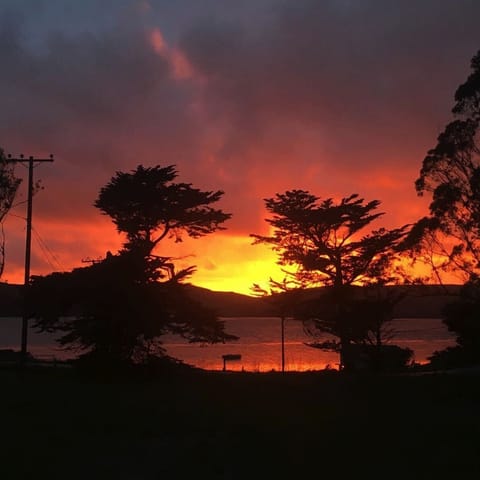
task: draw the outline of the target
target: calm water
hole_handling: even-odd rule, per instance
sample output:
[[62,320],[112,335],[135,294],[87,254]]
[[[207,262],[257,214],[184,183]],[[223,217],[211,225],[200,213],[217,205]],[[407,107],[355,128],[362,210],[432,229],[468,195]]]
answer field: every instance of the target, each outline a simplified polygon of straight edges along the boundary
[[[228,362],[227,367],[231,370],[261,371],[280,370],[281,362],[280,320],[277,318],[243,317],[225,319],[227,332],[239,336],[239,340],[228,344],[210,345],[189,344],[175,337],[165,337],[165,344],[168,354],[185,362],[206,369],[219,370],[223,368],[222,354],[241,354],[241,360]],[[410,348],[415,352],[415,362],[424,363],[435,350],[440,350],[455,343],[453,337],[439,319],[396,319],[391,324],[396,333],[391,343]],[[329,365],[335,369],[338,365],[338,355],[318,350],[304,345],[312,339],[305,335],[301,324],[293,320],[287,320],[285,324],[285,352],[286,370],[295,371],[322,369]],[[60,350],[56,347],[53,336],[29,331],[29,350],[35,357],[62,359],[72,357],[71,353]],[[15,318],[0,318],[0,348],[18,348],[20,341],[21,319]]]

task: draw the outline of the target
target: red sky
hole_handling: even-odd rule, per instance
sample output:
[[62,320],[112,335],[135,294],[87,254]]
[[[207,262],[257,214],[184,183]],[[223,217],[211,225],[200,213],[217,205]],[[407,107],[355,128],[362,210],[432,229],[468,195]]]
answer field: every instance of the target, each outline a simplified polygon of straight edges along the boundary
[[[180,257],[179,266],[198,265],[191,282],[213,289],[249,292],[252,283],[263,283],[271,276],[280,277],[274,254],[265,246],[251,246],[250,233],[267,233],[262,199],[292,188],[306,189],[319,196],[339,198],[353,193],[382,201],[383,225],[389,227],[411,222],[425,214],[429,199],[418,199],[413,186],[424,156],[449,118],[455,89],[468,76],[470,59],[480,47],[480,3],[474,0],[379,1],[248,0],[243,2],[216,0],[143,1],[127,0],[96,2],[4,0],[0,8],[0,52],[3,64],[0,79],[0,145],[8,153],[40,156],[55,153],[55,163],[40,165],[34,172],[45,188],[35,196],[32,275],[82,266],[82,259],[103,257],[107,250],[116,251],[122,242],[111,223],[92,206],[99,190],[117,170],[131,170],[139,164],[177,165],[179,180],[193,183],[198,188],[225,191],[220,207],[234,215],[223,232],[195,241],[187,239],[181,244],[161,246],[165,254]],[[7,243],[5,281],[22,282],[25,223],[25,204],[16,207],[4,224]],[[17,173],[23,177],[26,170],[18,166]],[[26,200],[22,189],[17,201]]]

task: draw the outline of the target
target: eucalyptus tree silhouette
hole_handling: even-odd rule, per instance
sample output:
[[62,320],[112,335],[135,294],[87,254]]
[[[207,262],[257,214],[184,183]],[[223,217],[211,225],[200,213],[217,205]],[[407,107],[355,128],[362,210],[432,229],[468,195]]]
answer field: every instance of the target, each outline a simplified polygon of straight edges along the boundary
[[190,184],[173,182],[177,175],[174,166],[139,167],[130,173],[117,172],[108,184],[101,189],[95,204],[103,213],[111,217],[119,232],[126,234],[124,248],[116,255],[109,254],[103,261],[68,273],[55,273],[45,277],[36,277],[31,288],[32,315],[37,319],[37,326],[43,330],[63,332],[59,342],[62,346],[79,350],[96,363],[121,364],[144,363],[164,354],[161,337],[167,333],[177,334],[192,342],[221,342],[236,338],[224,332],[224,324],[213,311],[191,300],[186,294],[181,282],[193,272],[194,266],[176,272],[172,257],[156,255],[154,249],[162,239],[172,235],[179,242],[184,234],[195,238],[215,232],[230,215],[210,206],[223,196],[222,191],[211,192],[195,189]]
[[418,253],[428,251],[430,259],[440,258],[444,260],[436,264],[437,270],[452,269],[464,273],[464,278],[480,274],[480,146],[479,142],[480,126],[480,51],[472,58],[471,65],[472,71],[465,83],[459,86],[455,94],[455,104],[452,111],[456,118],[448,124],[438,137],[436,146],[429,151],[423,162],[419,177],[415,185],[420,196],[429,191],[432,196],[430,207],[430,216],[421,220],[415,229]]
[[[321,296],[304,303],[302,308],[297,309],[296,316],[312,327],[307,329],[312,334],[316,331],[334,337],[324,341],[313,342],[316,347],[339,352],[341,366],[346,366],[346,356],[351,344],[366,342],[371,325],[371,315],[366,323],[354,312],[358,301],[358,290],[355,286],[387,285],[399,281],[401,273],[396,261],[399,256],[399,247],[408,230],[408,226],[390,230],[382,228],[364,234],[365,228],[384,214],[376,211],[381,202],[374,200],[367,203],[355,193],[337,202],[330,198],[323,200],[305,190],[292,190],[264,200],[271,217],[266,220],[273,228],[273,234],[268,236],[254,235],[255,243],[271,244],[279,256],[279,263],[287,269],[286,273],[301,286],[326,286]],[[386,312],[380,312],[377,308],[378,318],[387,318]],[[295,271],[287,270],[293,266]]]
[[455,104],[452,110],[455,118],[449,123],[438,137],[436,146],[429,151],[423,162],[419,177],[415,183],[418,194],[422,195],[426,192],[431,193],[430,216],[420,220],[412,231],[414,249],[419,256],[429,259],[437,275],[438,282],[442,282],[442,272],[446,270],[460,273],[465,283],[458,300],[446,306],[443,319],[449,330],[457,334],[457,346],[435,353],[432,358],[432,362],[444,366],[456,366],[480,362],[478,351],[480,343],[480,331],[478,319],[480,315],[480,117],[480,49],[471,61],[471,72],[466,81],[457,88],[455,95]]

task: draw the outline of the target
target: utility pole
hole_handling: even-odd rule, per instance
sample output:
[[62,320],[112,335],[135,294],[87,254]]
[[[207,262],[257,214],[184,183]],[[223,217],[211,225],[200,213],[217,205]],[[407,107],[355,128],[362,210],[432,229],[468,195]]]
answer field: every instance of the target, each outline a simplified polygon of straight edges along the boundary
[[7,162],[12,163],[28,163],[28,182],[27,207],[26,230],[25,256],[24,279],[24,305],[22,321],[21,340],[21,366],[25,365],[27,356],[28,322],[27,292],[30,282],[31,241],[32,220],[33,206],[33,186],[34,188],[33,175],[34,163],[53,162],[53,155],[50,155],[49,158],[34,158],[33,156],[29,156],[27,160],[22,154],[19,158],[12,158],[10,154],[7,157]]

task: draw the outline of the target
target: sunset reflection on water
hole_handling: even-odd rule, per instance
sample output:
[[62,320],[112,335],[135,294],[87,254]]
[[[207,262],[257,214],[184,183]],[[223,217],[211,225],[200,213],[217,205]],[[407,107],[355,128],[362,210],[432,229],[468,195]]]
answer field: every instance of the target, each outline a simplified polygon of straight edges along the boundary
[[[227,345],[191,346],[193,345],[171,344],[167,345],[167,350],[169,354],[187,363],[206,370],[223,370],[223,355],[234,354],[240,354],[242,359],[234,361],[227,361],[226,366],[227,370],[234,371],[264,372],[281,370],[281,344],[272,342],[251,345],[243,343],[232,343]],[[299,342],[285,342],[285,371],[294,371],[322,370],[326,368],[338,368],[338,355],[331,352],[323,352],[305,345]]]
[[[241,360],[226,362],[227,369],[233,371],[243,371],[264,372],[281,370],[280,319],[273,317],[241,317],[237,318],[225,318],[227,331],[240,337],[238,341],[224,344],[207,345],[203,346],[187,344],[178,341],[166,342],[167,353],[189,364],[208,370],[223,370],[223,355],[232,354],[241,354]],[[414,361],[418,363],[426,363],[433,352],[455,344],[454,339],[439,319],[396,319],[390,325],[397,333],[391,343],[414,350]],[[299,371],[322,370],[326,368],[338,369],[339,357],[335,352],[325,352],[305,345],[312,339],[306,335],[300,322],[290,319],[285,323],[285,371]]]
[[[203,345],[189,343],[177,337],[164,337],[164,344],[167,354],[190,365],[208,370],[223,370],[223,355],[234,354],[241,355],[241,359],[227,362],[226,367],[229,371],[266,372],[281,370],[281,334],[280,319],[275,317],[237,317],[224,318],[227,332],[238,336],[239,340],[225,344]],[[454,338],[439,319],[400,319],[394,320],[390,326],[397,332],[391,343],[414,350],[414,360],[418,363],[427,363],[427,357],[434,352],[455,344]],[[326,368],[338,369],[338,353],[326,352],[305,345],[312,339],[305,334],[301,323],[292,319],[287,319],[285,323],[285,371],[299,371],[322,370]],[[40,359],[65,359],[74,356],[73,352],[60,350],[51,334],[39,334],[30,328],[29,337],[29,352]],[[19,349],[21,318],[3,318],[0,327],[0,348],[8,348]]]

